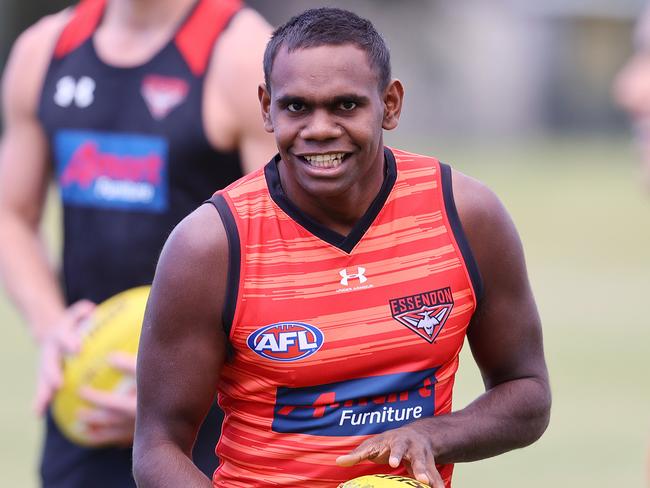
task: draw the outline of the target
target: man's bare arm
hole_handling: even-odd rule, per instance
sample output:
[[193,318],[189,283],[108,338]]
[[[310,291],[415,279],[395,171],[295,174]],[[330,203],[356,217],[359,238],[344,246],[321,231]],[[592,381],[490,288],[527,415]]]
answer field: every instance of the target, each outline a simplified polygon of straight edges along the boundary
[[60,362],[62,351],[72,351],[78,346],[78,337],[73,331],[77,323],[94,310],[90,302],[80,302],[67,309],[55,271],[47,255],[39,227],[51,172],[47,139],[37,117],[37,107],[42,83],[55,41],[67,19],[68,11],[44,18],[21,35],[14,46],[3,77],[2,96],[4,130],[0,146],[0,274],[10,297],[24,316],[32,334],[40,344],[40,362],[35,404],[36,411],[43,412],[53,393],[62,380]]
[[512,220],[496,196],[480,183],[455,171],[453,177],[457,208],[484,282],[484,295],[468,328],[468,341],[483,378],[486,391],[467,407],[449,416],[441,417],[437,426],[449,421],[448,436],[439,439],[440,445],[436,448],[438,462],[461,462],[485,458],[528,445],[541,437],[549,421],[551,396],[547,370],[544,357],[541,324],[528,278],[522,245]]
[[211,482],[192,464],[191,451],[199,427],[214,400],[216,386],[225,356],[226,338],[222,328],[221,314],[223,306],[228,265],[227,237],[216,209],[210,205],[203,205],[178,225],[164,247],[156,272],[144,321],[138,356],[137,378],[138,400],[133,460],[135,478],[139,487],[212,487]]
[[62,294],[39,234],[39,227],[51,172],[48,145],[44,132],[37,118],[37,110],[39,95],[54,42],[63,23],[63,16],[59,14],[42,20],[21,34],[13,48],[3,77],[2,98],[4,131],[0,145],[0,227],[2,234],[0,241],[0,272],[10,295],[26,318],[35,336],[39,339],[64,309]]

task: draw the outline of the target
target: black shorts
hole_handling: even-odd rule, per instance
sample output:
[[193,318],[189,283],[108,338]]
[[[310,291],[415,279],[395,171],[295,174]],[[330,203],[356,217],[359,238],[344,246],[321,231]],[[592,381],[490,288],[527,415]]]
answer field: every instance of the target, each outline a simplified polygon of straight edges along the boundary
[[[136,488],[132,475],[132,448],[86,448],[70,442],[59,430],[48,410],[47,416],[45,441],[42,456],[40,473],[43,488]],[[194,447],[193,458],[196,465],[211,479],[219,461],[215,454],[215,446],[220,434],[223,414],[215,403],[205,420],[200,430]]]

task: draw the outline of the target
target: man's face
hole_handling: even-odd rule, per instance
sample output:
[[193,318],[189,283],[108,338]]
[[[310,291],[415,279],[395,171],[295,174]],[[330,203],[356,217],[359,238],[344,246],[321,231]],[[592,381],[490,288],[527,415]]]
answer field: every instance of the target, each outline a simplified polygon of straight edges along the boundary
[[650,9],[646,9],[637,26],[635,37],[636,52],[620,72],[616,80],[614,87],[615,96],[618,102],[632,117],[637,141],[643,158],[643,175],[644,181],[650,189]]
[[390,94],[386,105],[386,93],[395,91],[392,83],[384,93],[379,92],[377,73],[371,67],[365,52],[353,44],[336,46],[328,45],[289,51],[282,47],[276,56],[270,77],[271,93],[261,86],[260,95],[266,130],[274,132],[278,148],[284,165],[283,183],[294,198],[334,197],[361,189],[366,185],[372,188],[377,179],[383,180],[383,147],[382,128],[391,129],[396,126],[401,104],[394,110],[390,108],[393,104]]

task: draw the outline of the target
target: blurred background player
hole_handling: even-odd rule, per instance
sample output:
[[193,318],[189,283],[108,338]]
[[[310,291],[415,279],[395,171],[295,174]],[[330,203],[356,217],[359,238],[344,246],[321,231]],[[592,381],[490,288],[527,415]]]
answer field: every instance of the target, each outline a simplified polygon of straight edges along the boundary
[[[160,247],[175,224],[213,192],[267,160],[274,151],[273,141],[262,129],[255,92],[262,75],[261,58],[271,28],[259,15],[234,0],[84,0],[75,7],[44,18],[23,33],[14,45],[3,79],[3,121],[5,126],[0,155],[0,223],[6,235],[0,244],[0,270],[10,296],[22,312],[41,350],[35,407],[43,413],[61,381],[61,356],[79,346],[77,324],[92,313],[94,304],[130,287],[151,283]],[[132,487],[130,446],[134,428],[135,392],[113,395],[85,390],[84,395],[96,407],[84,415],[95,448],[87,449],[72,444],[61,435],[48,412],[41,472],[43,487]],[[62,281],[45,255],[38,231],[49,184],[53,176],[63,203],[63,260]],[[214,442],[220,420],[213,410],[195,447],[195,462],[209,476],[215,467]],[[115,365],[133,374],[134,357],[114,357]]]
[[645,186],[650,190],[650,5],[645,10],[640,17],[637,24],[634,38],[635,52],[620,72],[615,82],[614,91],[617,101],[630,115],[632,119],[637,143],[641,153],[642,161],[642,180]]
[[[639,18],[636,28],[634,39],[635,51],[633,55],[619,73],[614,86],[614,93],[618,102],[631,116],[634,128],[636,141],[641,154],[641,165],[642,181],[646,189],[650,192],[650,4],[648,4]],[[646,464],[646,483],[650,487],[650,451],[649,449]]]

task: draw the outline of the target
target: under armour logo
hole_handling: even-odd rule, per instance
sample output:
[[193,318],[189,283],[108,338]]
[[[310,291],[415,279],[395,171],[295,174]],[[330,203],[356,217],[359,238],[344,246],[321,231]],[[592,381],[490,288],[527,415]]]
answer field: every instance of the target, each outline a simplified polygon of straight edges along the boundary
[[73,102],[78,108],[85,108],[91,105],[94,100],[94,91],[96,87],[95,81],[91,78],[87,76],[82,76],[78,81],[71,76],[66,76],[58,80],[56,87],[56,92],[54,96],[54,102],[61,107],[67,107],[71,106]]
[[357,267],[357,273],[352,274],[348,274],[346,269],[341,270],[339,273],[342,278],[340,281],[341,285],[347,286],[350,279],[359,279],[359,283],[363,283],[367,281],[365,274],[366,269],[362,267]]

